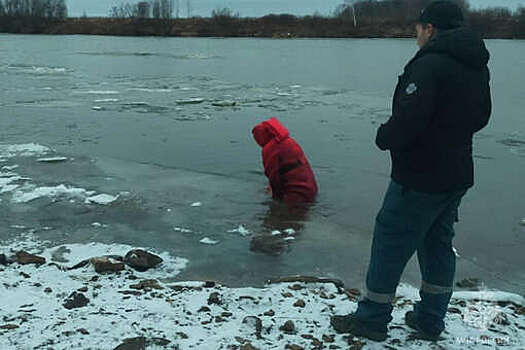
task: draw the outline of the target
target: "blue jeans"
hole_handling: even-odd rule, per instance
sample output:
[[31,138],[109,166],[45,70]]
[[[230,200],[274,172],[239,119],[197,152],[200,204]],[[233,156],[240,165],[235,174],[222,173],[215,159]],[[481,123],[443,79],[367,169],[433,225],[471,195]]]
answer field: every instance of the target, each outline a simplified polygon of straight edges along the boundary
[[375,330],[383,332],[387,330],[387,324],[392,320],[391,313],[393,309],[392,303],[402,273],[407,263],[416,251],[422,276],[422,285],[420,291],[421,300],[414,307],[419,326],[426,332],[433,334],[440,334],[444,328],[444,319],[452,293],[455,270],[455,255],[452,245],[454,234],[454,224],[458,219],[457,211],[462,198],[467,189],[443,194],[430,194],[412,191],[391,180],[381,209],[376,218],[370,261],[366,280],[367,294],[359,303],[355,317]]

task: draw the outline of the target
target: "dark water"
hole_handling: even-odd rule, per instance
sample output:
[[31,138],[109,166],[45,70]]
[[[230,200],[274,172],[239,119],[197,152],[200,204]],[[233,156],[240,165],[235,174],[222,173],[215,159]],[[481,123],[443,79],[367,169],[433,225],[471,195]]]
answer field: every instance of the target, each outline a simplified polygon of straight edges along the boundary
[[[18,164],[17,173],[30,177],[37,186],[69,185],[110,194],[128,192],[110,206],[87,206],[81,201],[44,198],[26,203],[12,203],[12,192],[0,194],[2,215],[1,239],[17,237],[22,231],[16,224],[32,228],[38,237],[55,243],[88,242],[124,243],[166,250],[191,260],[181,279],[218,279],[232,285],[259,284],[270,276],[302,273],[337,277],[360,288],[367,265],[374,219],[388,183],[389,155],[374,148],[375,129],[389,114],[391,96],[397,75],[416,49],[414,40],[291,40],[144,38],[76,36],[28,36],[0,35],[0,144],[38,143],[54,149],[56,153],[74,159],[56,164],[37,163],[32,157],[13,157],[7,165]],[[475,138],[477,184],[464,199],[455,244],[461,257],[458,261],[458,278],[481,277],[491,287],[523,292],[525,288],[525,227],[519,224],[525,213],[525,128],[522,77],[525,70],[525,41],[487,41],[492,57],[494,112],[491,124]],[[242,224],[254,234],[267,230],[262,225],[269,220],[269,202],[264,193],[266,182],[261,170],[260,153],[249,132],[256,123],[271,116],[278,116],[289,128],[312,162],[321,190],[318,202],[310,211],[299,233],[286,252],[277,258],[249,252],[250,238],[229,231]],[[417,266],[411,263],[403,279],[417,285],[419,278]],[[221,242],[211,247],[198,243],[204,236]],[[200,103],[188,104],[188,99],[203,99]],[[92,222],[104,223],[107,227],[93,227]],[[191,207],[193,202],[201,202],[203,206]],[[173,227],[191,230],[183,233]]]

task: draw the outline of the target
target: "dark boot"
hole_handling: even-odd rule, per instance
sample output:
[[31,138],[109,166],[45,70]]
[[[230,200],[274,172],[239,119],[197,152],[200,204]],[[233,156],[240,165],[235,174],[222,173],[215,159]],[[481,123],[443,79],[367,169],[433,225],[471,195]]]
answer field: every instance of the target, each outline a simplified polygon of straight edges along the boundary
[[339,333],[349,333],[355,336],[359,336],[367,338],[371,340],[378,341],[383,341],[387,339],[387,331],[382,332],[374,329],[358,319],[352,314],[344,315],[345,316],[339,315],[331,317],[330,323],[335,330]]
[[424,331],[420,326],[417,318],[417,314],[413,311],[410,311],[405,314],[405,321],[406,325],[413,329],[417,331],[416,338],[424,340],[435,341],[439,340],[439,332],[438,334],[434,334]]

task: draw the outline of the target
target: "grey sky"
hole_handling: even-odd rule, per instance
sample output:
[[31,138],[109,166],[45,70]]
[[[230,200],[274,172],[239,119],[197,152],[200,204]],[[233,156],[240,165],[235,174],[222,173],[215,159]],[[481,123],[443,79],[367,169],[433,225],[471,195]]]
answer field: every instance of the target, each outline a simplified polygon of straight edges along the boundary
[[[298,15],[303,15],[312,14],[317,11],[323,14],[330,14],[344,0],[232,0],[190,0],[191,8],[191,15],[204,16],[210,16],[212,9],[227,7],[235,11],[240,13],[241,16],[252,17],[262,16],[269,13],[290,13]],[[107,16],[111,7],[116,4],[125,3],[135,3],[139,0],[67,0],[69,15],[75,17],[80,16],[85,12],[89,16]],[[514,10],[520,5],[525,7],[525,0],[470,0],[471,7],[505,6]],[[180,16],[187,16],[187,0],[179,0],[180,4]]]

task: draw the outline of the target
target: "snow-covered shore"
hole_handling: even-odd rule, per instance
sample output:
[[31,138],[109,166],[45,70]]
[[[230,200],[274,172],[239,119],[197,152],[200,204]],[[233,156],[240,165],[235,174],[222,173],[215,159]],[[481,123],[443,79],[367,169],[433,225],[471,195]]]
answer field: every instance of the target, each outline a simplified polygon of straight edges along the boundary
[[[145,272],[139,272],[128,268],[118,273],[98,274],[90,265],[74,270],[64,271],[56,266],[72,266],[87,258],[106,255],[122,255],[133,247],[123,245],[75,244],[52,247],[29,234],[0,246],[0,253],[9,255],[22,249],[46,258],[46,265],[22,265],[15,263],[0,267],[0,348],[5,350],[16,349],[115,349],[128,339],[134,338],[126,349],[140,349],[141,344],[146,344],[146,349],[345,349],[352,349],[469,349],[488,348],[523,349],[525,345],[525,300],[521,296],[499,292],[459,292],[454,295],[446,320],[447,328],[440,341],[433,343],[412,339],[412,331],[404,325],[403,316],[417,299],[417,289],[407,285],[400,285],[388,340],[382,343],[336,334],[329,324],[330,315],[354,312],[359,291],[337,287],[332,283],[313,283],[297,282],[269,284],[263,288],[229,288],[216,283],[176,281],[176,275],[189,263],[184,259],[173,257],[166,253],[156,253],[163,258],[162,264]],[[82,294],[85,306],[67,309],[64,305],[74,292]]]

